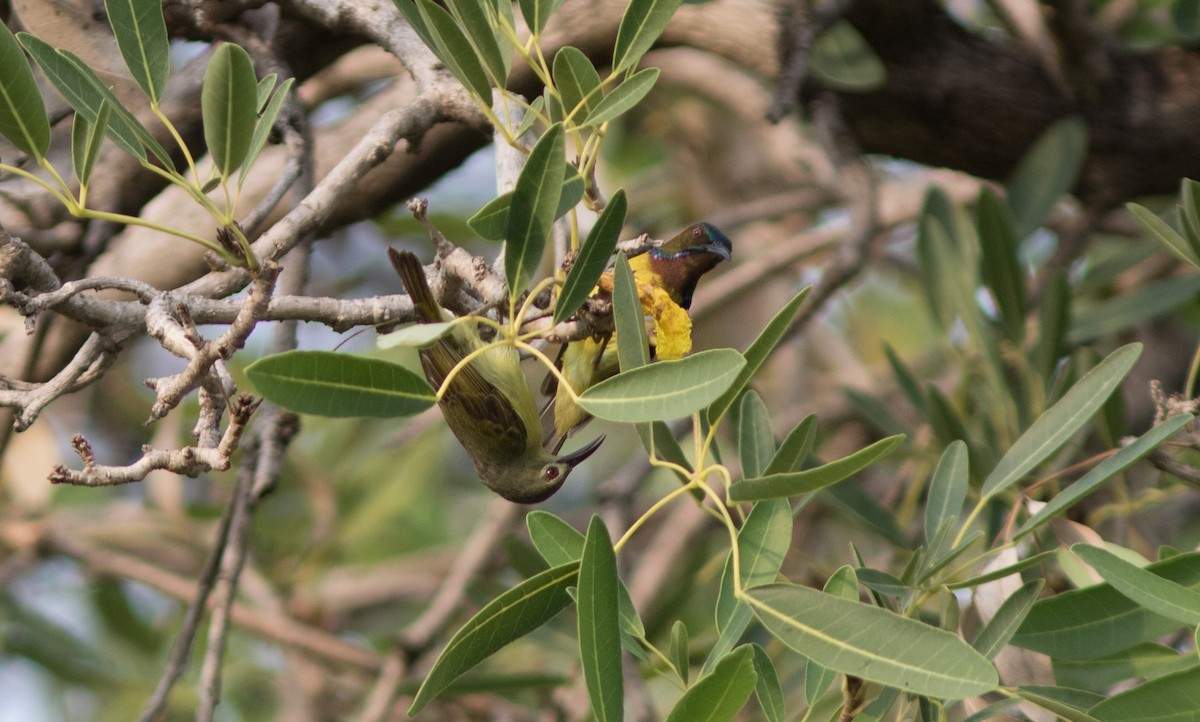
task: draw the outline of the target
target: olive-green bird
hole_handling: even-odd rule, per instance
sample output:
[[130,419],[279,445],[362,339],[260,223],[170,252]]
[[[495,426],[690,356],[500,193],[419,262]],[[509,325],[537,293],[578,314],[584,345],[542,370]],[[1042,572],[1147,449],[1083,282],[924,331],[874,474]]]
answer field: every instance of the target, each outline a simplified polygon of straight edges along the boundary
[[[526,504],[543,501],[560,488],[573,468],[593,453],[605,439],[600,437],[573,453],[557,456],[547,453],[541,442],[541,424],[532,392],[520,367],[519,355],[512,345],[497,344],[460,368],[444,391],[439,403],[447,424],[472,459],[480,477],[486,486],[509,501]],[[430,385],[440,388],[451,371],[466,356],[485,345],[475,324],[462,323],[420,352],[422,365]],[[389,257],[410,297],[421,323],[441,322],[451,318],[437,303],[428,284],[422,265],[414,253],[388,248]]]
[[[676,358],[690,349],[690,320],[686,318],[699,279],[723,260],[731,260],[732,243],[719,229],[708,223],[701,222],[690,225],[671,239],[645,253],[628,259],[641,295],[647,290],[662,289],[677,308],[674,312],[683,316],[687,326],[684,339],[670,339],[672,347],[665,352],[662,345],[668,339],[660,339],[659,357]],[[560,353],[559,365],[564,377],[577,394],[591,386],[616,374],[619,369],[615,340],[610,337],[597,339],[587,338],[567,344]],[[553,431],[547,435],[547,443],[553,450],[591,418],[568,394],[556,393],[555,379],[551,376],[544,388],[546,395],[554,395]],[[612,279],[610,271],[603,276],[596,292],[611,293]],[[687,348],[677,347],[681,340]]]

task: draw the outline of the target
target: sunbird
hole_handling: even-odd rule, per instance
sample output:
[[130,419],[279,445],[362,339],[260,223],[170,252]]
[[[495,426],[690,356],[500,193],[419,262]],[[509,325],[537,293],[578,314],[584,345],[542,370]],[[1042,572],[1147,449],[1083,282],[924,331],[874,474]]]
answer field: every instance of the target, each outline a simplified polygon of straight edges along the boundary
[[[533,394],[521,369],[518,351],[512,345],[495,344],[457,370],[438,402],[447,424],[470,456],[483,483],[500,496],[515,503],[530,504],[545,500],[562,486],[572,469],[592,454],[604,441],[603,435],[573,453],[557,456],[547,452],[541,442],[541,424]],[[426,378],[433,387],[440,388],[452,371],[466,356],[487,344],[478,336],[478,323],[462,322],[419,353]],[[446,322],[452,318],[435,300],[421,264],[413,253],[388,248],[390,259],[414,305],[420,323]]]
[[[651,341],[658,359],[678,359],[691,350],[691,323],[688,312],[699,279],[721,261],[732,259],[732,242],[718,229],[708,222],[691,224],[677,235],[655,248],[629,259],[643,308],[657,332]],[[586,338],[567,344],[560,353],[559,366],[564,377],[576,394],[618,373],[618,359],[615,340],[608,336],[599,338]],[[557,390],[552,376],[544,387],[548,395],[553,394],[554,424],[546,442],[553,449],[559,448],[566,438],[592,418],[568,394]],[[596,293],[611,293],[613,280],[611,271],[601,277]]]

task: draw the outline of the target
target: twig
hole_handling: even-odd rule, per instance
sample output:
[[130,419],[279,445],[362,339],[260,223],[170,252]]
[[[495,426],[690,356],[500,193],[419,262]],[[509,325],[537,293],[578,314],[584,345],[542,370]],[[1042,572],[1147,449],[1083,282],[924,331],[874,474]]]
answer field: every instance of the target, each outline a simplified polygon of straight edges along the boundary
[[362,711],[358,718],[359,722],[386,722],[394,700],[407,673],[407,665],[403,654],[393,653],[386,658],[382,668],[364,703]]
[[813,44],[817,37],[844,15],[854,0],[827,0],[814,10],[810,11],[807,3],[797,2],[788,4],[788,15],[779,23],[782,33],[780,54],[782,58],[780,75],[766,116],[772,123],[781,121],[795,105],[800,87],[806,75]]
[[111,339],[94,332],[80,348],[70,362],[50,380],[32,388],[12,389],[0,389],[0,405],[19,409],[14,421],[14,426],[19,432],[27,429],[38,417],[43,409],[56,398],[73,391],[97,379],[102,369],[107,369],[114,359],[117,350]]

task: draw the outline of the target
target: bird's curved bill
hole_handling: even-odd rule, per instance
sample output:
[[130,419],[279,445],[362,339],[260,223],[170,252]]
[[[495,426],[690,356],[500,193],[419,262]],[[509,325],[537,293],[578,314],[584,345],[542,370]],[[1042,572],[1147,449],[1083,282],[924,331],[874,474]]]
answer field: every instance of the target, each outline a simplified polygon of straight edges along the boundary
[[557,461],[569,464],[572,468],[586,459],[596,451],[604,441],[606,437],[602,435],[586,445],[575,451],[558,457]]

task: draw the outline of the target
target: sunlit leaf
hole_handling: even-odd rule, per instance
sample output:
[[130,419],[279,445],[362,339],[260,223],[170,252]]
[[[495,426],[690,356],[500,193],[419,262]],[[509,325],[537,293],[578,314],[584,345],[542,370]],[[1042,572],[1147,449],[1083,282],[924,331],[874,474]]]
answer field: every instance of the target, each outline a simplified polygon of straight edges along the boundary
[[246,368],[246,374],[258,391],[272,402],[296,412],[335,417],[391,417],[411,415],[420,412],[436,403],[436,394],[425,379],[403,367],[389,362],[344,354],[318,351],[290,351],[260,359]]
[[587,389],[581,396],[579,402],[584,409],[598,418],[630,422],[662,420],[687,416],[705,407],[729,388],[746,364],[745,358],[731,349],[710,349],[676,360],[659,362],[620,373]]

